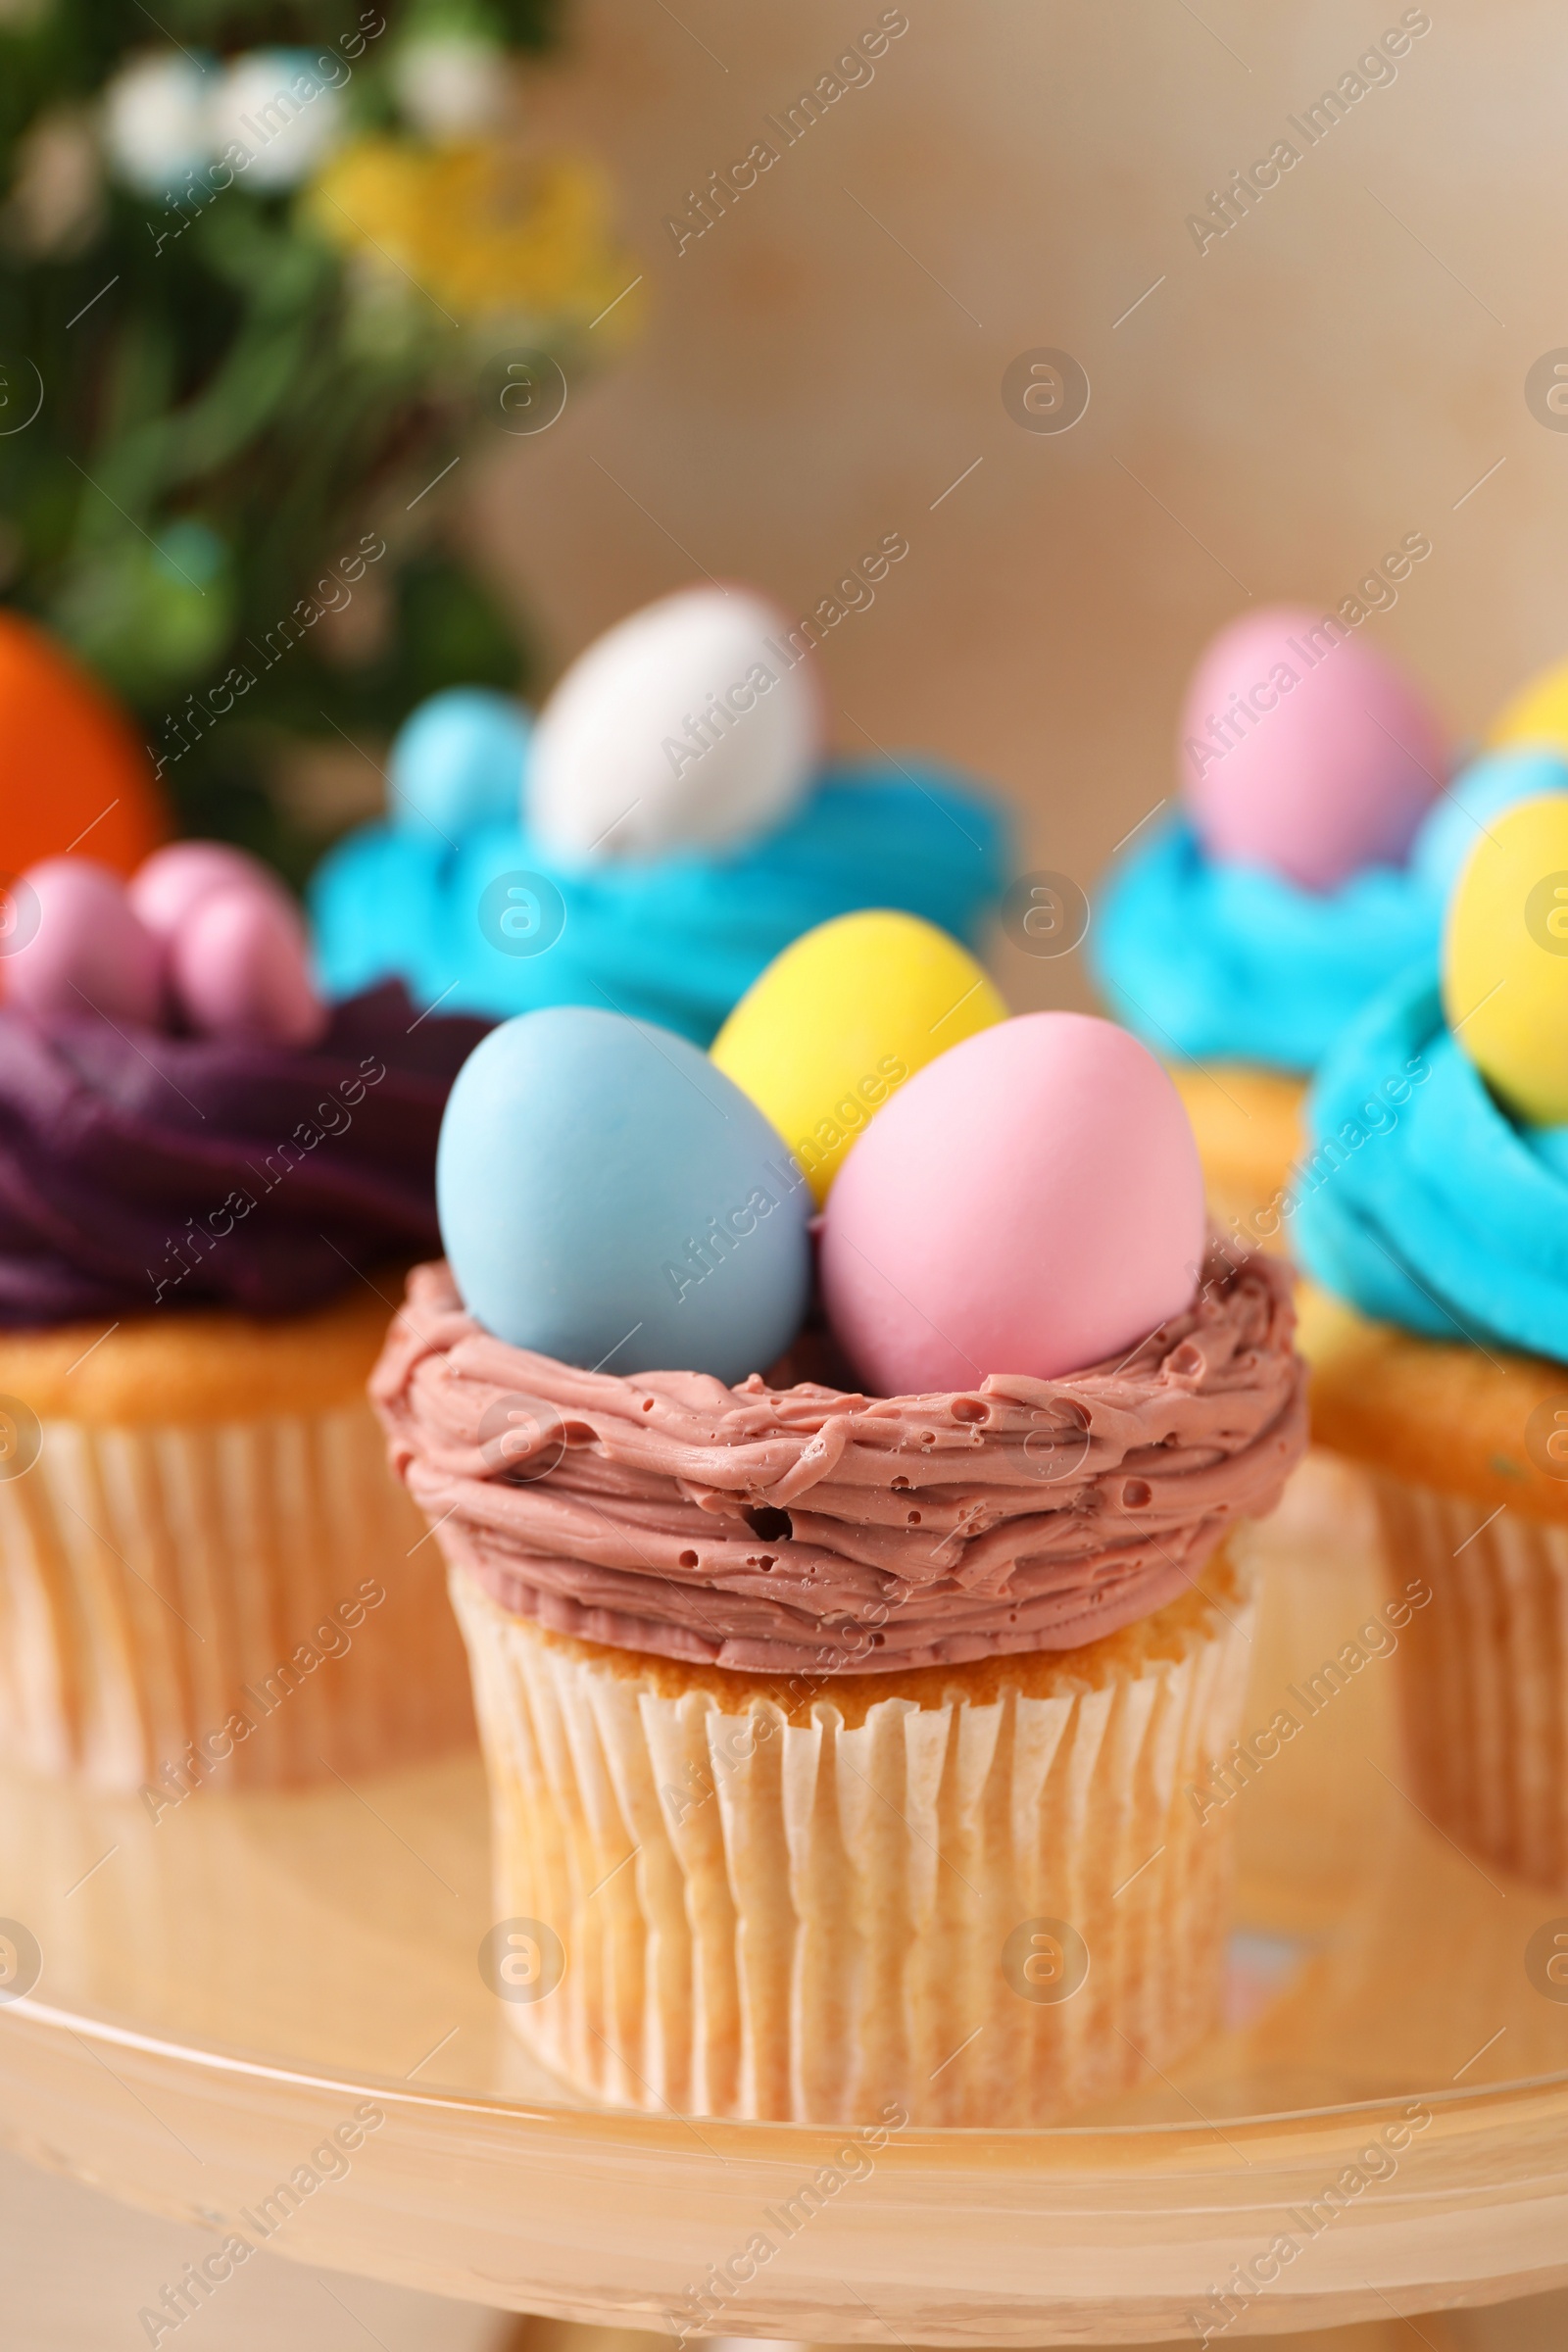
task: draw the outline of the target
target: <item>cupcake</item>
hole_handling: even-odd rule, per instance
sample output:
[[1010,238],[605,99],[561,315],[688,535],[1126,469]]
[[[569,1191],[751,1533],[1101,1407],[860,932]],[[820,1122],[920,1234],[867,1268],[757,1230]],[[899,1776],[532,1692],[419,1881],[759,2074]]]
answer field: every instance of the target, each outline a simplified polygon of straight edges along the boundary
[[1293,1208],[1297,1251],[1321,1292],[1305,1308],[1315,1436],[1371,1469],[1394,1587],[1415,1609],[1398,1655],[1409,1794],[1444,1833],[1491,1868],[1558,1888],[1568,1880],[1568,798],[1556,793],[1496,816],[1465,866],[1447,913],[1442,968],[1409,972],[1352,1025],[1320,1073],[1311,1103],[1312,1144]]
[[10,1763],[141,1793],[156,1817],[199,1788],[287,1783],[433,1751],[470,1735],[466,1681],[432,1547],[385,1461],[363,1393],[408,1263],[435,1243],[434,1158],[441,1112],[454,1075],[484,1025],[421,1014],[395,983],[327,1011],[310,987],[302,927],[282,887],[239,852],[188,843],[154,854],[128,887],[83,857],[47,860],[12,886],[17,921],[0,1014],[0,1750]]
[[467,688],[434,698],[412,717],[392,749],[387,820],[361,828],[325,858],[309,892],[318,958],[328,994],[344,994],[398,975],[419,1000],[497,1017],[557,1004],[585,1004],[649,1020],[707,1046],[742,994],[785,946],[823,919],[870,906],[906,909],[972,943],[1008,880],[1008,830],[998,803],[914,753],[855,761],[825,760],[813,651],[830,623],[823,614],[795,625],[750,590],[698,587],[666,597],[612,628],[567,670],[534,723],[508,698]]
[[[526,2046],[580,2091],[621,2104],[708,2115],[853,2123],[901,2107],[918,2124],[1046,2122],[1164,2069],[1216,2021],[1232,1868],[1228,1827],[1192,1795],[1239,1733],[1253,1592],[1224,1542],[1240,1515],[1269,1510],[1305,1439],[1286,1272],[1262,1256],[1208,1248],[1196,1145],[1170,1081],[1141,1045],[1108,1023],[1061,1012],[992,1021],[909,1070],[871,1109],[830,1180],[813,1267],[812,1185],[748,1091],[675,1036],[600,1012],[552,1010],[506,1023],[461,1073],[443,1130],[437,1182],[448,1263],[417,1269],[371,1384],[394,1460],[450,1563],[492,1788],[497,1907],[488,1977]],[[898,1063],[924,1010],[890,1037]],[[840,1085],[824,1039],[823,1100]]]
[[[1209,646],[1191,682],[1180,721],[1176,809],[1140,828],[1097,906],[1090,943],[1099,988],[1111,1010],[1171,1063],[1198,1135],[1214,1212],[1222,1227],[1257,1242],[1277,1237],[1290,1168],[1301,1144],[1300,1112],[1306,1080],[1347,1021],[1404,966],[1435,952],[1442,906],[1410,853],[1447,776],[1443,737],[1422,697],[1353,631],[1368,617],[1362,604],[1320,618],[1304,609],[1271,608],[1231,622]],[[1407,543],[1395,577],[1430,551]]]

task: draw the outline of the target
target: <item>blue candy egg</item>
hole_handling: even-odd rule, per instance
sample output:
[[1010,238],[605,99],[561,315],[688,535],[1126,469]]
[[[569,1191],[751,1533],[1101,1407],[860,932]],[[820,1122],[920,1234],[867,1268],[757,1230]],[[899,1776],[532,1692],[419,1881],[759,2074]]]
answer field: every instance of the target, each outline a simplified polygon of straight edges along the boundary
[[1549,750],[1532,748],[1490,753],[1468,765],[1435,801],[1415,839],[1410,856],[1411,873],[1438,899],[1446,904],[1473,848],[1494,818],[1518,802],[1568,790],[1568,763]]
[[731,1384],[766,1367],[796,1335],[808,1300],[810,1193],[778,1134],[745,1095],[695,1047],[670,1032],[597,1008],[556,1007],[521,1015],[493,1030],[465,1063],[450,1096],[437,1150],[437,1202],[444,1245],[461,1297],[477,1321],[501,1339],[578,1366],[625,1375],[652,1370],[700,1370]]
[[388,768],[390,819],[399,830],[437,831],[455,843],[482,825],[517,821],[531,726],[527,711],[514,699],[484,687],[456,687],[431,696],[414,710],[394,739]]

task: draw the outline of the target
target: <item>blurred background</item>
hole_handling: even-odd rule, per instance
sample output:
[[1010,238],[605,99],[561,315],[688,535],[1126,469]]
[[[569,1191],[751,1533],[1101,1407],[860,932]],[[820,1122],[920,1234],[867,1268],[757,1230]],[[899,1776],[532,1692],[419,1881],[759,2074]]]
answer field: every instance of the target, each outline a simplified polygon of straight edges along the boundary
[[[0,598],[48,621],[129,703],[184,827],[248,841],[300,880],[332,838],[378,806],[390,733],[423,694],[461,679],[538,693],[609,622],[672,586],[743,577],[805,615],[889,532],[909,554],[830,628],[820,659],[840,749],[920,746],[1004,787],[1021,814],[1024,858],[1093,886],[1114,848],[1172,790],[1174,714],[1185,675],[1213,629],[1253,601],[1342,606],[1400,540],[1421,533],[1432,551],[1363,625],[1428,685],[1457,739],[1476,734],[1507,690],[1568,643],[1568,571],[1561,555],[1568,419],[1547,399],[1568,320],[1559,162],[1568,22],[1535,0],[1262,10],[1232,0],[480,0],[450,7],[222,7],[187,0],[0,0]],[[177,2255],[173,2232],[6,2163],[2,2240],[32,2346],[135,2340],[134,2296]],[[213,2343],[500,2343],[506,2324],[272,2266]],[[1388,2342],[1560,2342],[1562,2312],[1390,2326]],[[1079,956],[1032,958],[999,941],[997,969],[1015,1006],[1089,1002]],[[279,88],[280,55],[296,100],[238,179],[221,157]],[[1234,183],[1284,140],[1299,157],[1261,193]],[[1408,37],[1395,71],[1356,66],[1392,30]],[[778,151],[765,172],[736,172],[760,140]]]
[[[9,594],[63,627],[135,705],[189,823],[248,837],[301,873],[330,834],[374,805],[387,733],[419,695],[457,675],[539,690],[594,634],[638,603],[699,576],[749,578],[807,613],[887,531],[911,552],[830,634],[821,656],[842,747],[924,746],[1004,784],[1026,814],[1025,858],[1092,884],[1115,843],[1170,789],[1177,692],[1203,639],[1251,600],[1340,604],[1412,531],[1433,549],[1365,627],[1426,681],[1460,739],[1568,635],[1557,530],[1568,437],[1528,373],[1568,338],[1553,177],[1568,30],[1542,7],[1262,12],[1185,0],[986,0],[979,10],[606,0],[416,16],[368,35],[374,8],[314,11],[316,49],[366,44],[347,78],[260,159],[274,179],[193,204],[181,84],[236,40],[282,41],[287,13],[188,7],[168,19],[188,59],[138,11],[69,0],[5,0],[13,50],[34,62],[3,84],[14,179],[0,346],[18,417],[34,395],[23,353],[39,352],[54,387],[36,422],[0,440]],[[370,529],[392,549],[290,659],[200,738],[189,708]],[[998,948],[1018,1004],[1081,999],[1080,958],[1029,958]],[[1071,421],[1022,406],[1039,351],[1075,362]],[[1285,139],[1301,159],[1223,224],[1226,184]],[[880,55],[833,74],[855,37],[897,20]],[[779,158],[742,190],[732,170],[762,139]],[[1354,69],[1389,30],[1407,44],[1366,80]],[[107,162],[93,94],[120,75]],[[1328,128],[1311,126],[1323,91],[1356,88]],[[508,396],[515,353],[534,353],[533,394]]]
[[416,0],[401,9],[335,0],[309,9],[180,0],[161,20],[132,0],[7,0],[0,8],[0,593],[63,636],[132,709],[180,829],[242,839],[301,878],[324,838],[377,799],[377,747],[416,700],[456,681],[514,689],[531,676],[526,634],[463,540],[453,482],[479,416],[510,437],[536,371],[579,373],[636,320],[602,166],[531,133],[519,85],[556,24],[548,0]]
[[[842,743],[924,744],[1004,784],[1026,813],[1025,860],[1093,882],[1120,838],[1172,785],[1175,710],[1187,671],[1214,627],[1255,599],[1339,605],[1406,532],[1424,531],[1434,548],[1365,633],[1425,680],[1457,737],[1476,733],[1505,691],[1568,641],[1568,576],[1560,553],[1568,437],[1526,406],[1527,371],[1568,337],[1556,168],[1568,24],[1529,0],[1446,8],[1313,148],[1290,127],[1388,31],[1428,12],[1341,4],[1268,12],[1227,0],[1010,0],[908,9],[909,30],[710,231],[683,246],[665,225],[881,13],[806,0],[783,6],[583,0],[536,102],[546,120],[613,159],[622,220],[646,277],[648,324],[634,350],[537,445],[496,455],[492,488],[467,484],[475,539],[557,661],[639,600],[703,570],[759,577],[805,612],[882,530],[905,531],[911,554],[823,648]],[[1008,366],[1036,349],[1065,350],[1089,375],[1089,408],[1068,431],[1024,430],[1003,399]],[[1301,160],[1203,251],[1188,220],[1283,138]],[[999,969],[1017,1004],[1085,1000],[1079,958],[1032,959],[1002,946]]]

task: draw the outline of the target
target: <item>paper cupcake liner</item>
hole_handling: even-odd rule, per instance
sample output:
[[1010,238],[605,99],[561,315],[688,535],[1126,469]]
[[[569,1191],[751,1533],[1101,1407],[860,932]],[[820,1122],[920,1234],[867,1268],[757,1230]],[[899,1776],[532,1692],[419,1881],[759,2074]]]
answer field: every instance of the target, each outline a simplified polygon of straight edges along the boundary
[[1432,1592],[1399,1636],[1398,1684],[1409,1794],[1439,1827],[1473,1855],[1544,1887],[1568,1888],[1568,1527],[1379,1473],[1373,1480],[1389,1568],[1397,1589],[1419,1578]]
[[837,2123],[874,2120],[894,2101],[919,2124],[1039,2124],[1129,2086],[1201,2037],[1218,2015],[1232,1866],[1228,1826],[1201,1820],[1187,1792],[1239,1734],[1246,1679],[1251,1578],[1221,1559],[1198,1590],[1145,1622],[1081,1650],[903,1677],[850,1694],[826,1685],[796,1721],[744,1677],[731,1709],[714,1693],[726,1678],[558,1637],[501,1609],[464,1570],[453,1570],[453,1598],[467,1641],[495,1807],[498,1950],[510,1944],[519,1963],[491,1980],[529,2049],[581,2090],[615,2103],[695,2114]]
[[337,1409],[205,1423],[122,1425],[45,1420],[39,1456],[24,1473],[0,1480],[0,1757],[45,1774],[76,1775],[104,1789],[144,1789],[153,1810],[202,1786],[226,1788],[292,1784],[432,1754],[472,1736],[467,1677],[435,1542],[385,1463],[384,1441],[368,1405],[356,1399]]

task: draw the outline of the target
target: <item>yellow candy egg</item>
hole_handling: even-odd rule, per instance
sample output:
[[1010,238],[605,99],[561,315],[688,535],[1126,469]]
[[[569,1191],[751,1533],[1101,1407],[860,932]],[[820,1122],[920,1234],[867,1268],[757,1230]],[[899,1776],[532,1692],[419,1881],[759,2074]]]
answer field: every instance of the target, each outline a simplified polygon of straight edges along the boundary
[[845,1154],[879,1107],[911,1074],[962,1040],[1005,1018],[1007,1009],[980,964],[954,938],[928,922],[902,912],[873,910],[840,916],[804,935],[766,967],[733,1010],[711,1047],[711,1058],[771,1120],[801,1164],[818,1204],[824,1200]]
[[1488,743],[1496,748],[1531,746],[1545,747],[1568,759],[1568,660],[1555,663],[1532,677],[1504,706],[1488,730]]
[[1446,1015],[1458,1043],[1506,1107],[1533,1124],[1568,1123],[1568,795],[1550,795],[1518,804],[1493,820],[1467,859],[1447,910],[1442,994]]

